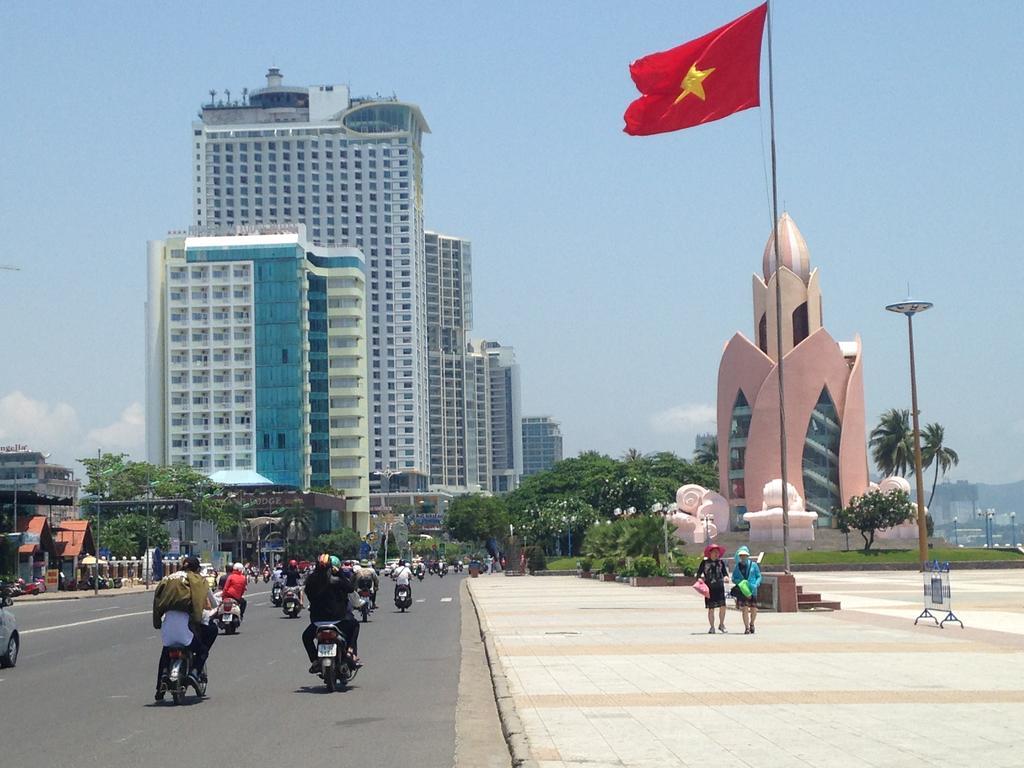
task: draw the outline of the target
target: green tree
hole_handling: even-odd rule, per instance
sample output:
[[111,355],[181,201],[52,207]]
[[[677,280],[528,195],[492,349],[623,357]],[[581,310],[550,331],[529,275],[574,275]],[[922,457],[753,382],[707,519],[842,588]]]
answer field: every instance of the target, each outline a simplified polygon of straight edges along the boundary
[[454,498],[448,506],[444,523],[445,529],[454,539],[470,542],[486,541],[489,537],[501,537],[508,532],[509,518],[504,499],[496,496],[468,495]]
[[159,520],[144,514],[132,513],[125,513],[112,516],[101,515],[98,528],[95,515],[88,515],[98,533],[99,546],[110,550],[112,556],[118,558],[139,557],[144,554],[147,541],[147,528],[149,533],[149,547],[159,547],[166,549],[169,544],[169,534]]
[[288,506],[279,508],[275,512],[275,516],[279,517],[278,527],[284,535],[286,546],[290,542],[305,541],[309,539],[313,524],[313,513],[303,505],[300,500]]
[[914,465],[913,433],[909,425],[910,415],[908,410],[890,409],[882,414],[879,423],[871,432],[869,442],[873,459],[880,473],[884,476],[898,475],[903,476],[907,475]]
[[620,531],[620,526],[618,522],[604,521],[596,522],[585,532],[581,551],[592,557],[605,559],[619,555],[618,542]]
[[958,453],[944,444],[944,429],[940,424],[932,423],[925,426],[922,432],[922,462],[924,469],[935,465],[935,473],[927,504],[930,508],[940,474],[944,475],[953,467],[959,464]]
[[659,565],[665,541],[664,519],[660,516],[650,515],[636,515],[622,521],[618,544],[621,552],[628,557],[637,557],[645,555],[651,555]]
[[718,441],[717,437],[713,437],[694,451],[694,463],[698,465],[712,467],[717,473],[719,460],[718,451]]
[[839,530],[847,534],[852,529],[858,529],[865,543],[864,551],[868,552],[873,544],[876,531],[894,527],[911,519],[914,513],[914,507],[907,493],[901,490],[886,492],[875,490],[858,497],[852,498],[849,506],[839,511],[836,519]]

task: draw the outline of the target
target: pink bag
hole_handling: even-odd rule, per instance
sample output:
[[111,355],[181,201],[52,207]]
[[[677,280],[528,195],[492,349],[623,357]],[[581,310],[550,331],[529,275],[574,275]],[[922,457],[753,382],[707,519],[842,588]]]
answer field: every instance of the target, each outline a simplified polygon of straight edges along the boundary
[[705,598],[708,598],[710,593],[709,587],[707,585],[702,579],[698,579],[692,586],[695,591]]

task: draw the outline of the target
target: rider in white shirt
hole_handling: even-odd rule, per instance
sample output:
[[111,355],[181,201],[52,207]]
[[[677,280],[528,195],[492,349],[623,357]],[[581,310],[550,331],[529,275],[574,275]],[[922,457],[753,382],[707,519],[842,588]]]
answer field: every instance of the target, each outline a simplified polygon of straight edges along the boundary
[[411,598],[411,579],[413,575],[411,570],[404,560],[400,560],[398,565],[392,573],[394,579],[396,583],[395,595],[397,599],[398,587],[405,586],[409,589],[409,594]]

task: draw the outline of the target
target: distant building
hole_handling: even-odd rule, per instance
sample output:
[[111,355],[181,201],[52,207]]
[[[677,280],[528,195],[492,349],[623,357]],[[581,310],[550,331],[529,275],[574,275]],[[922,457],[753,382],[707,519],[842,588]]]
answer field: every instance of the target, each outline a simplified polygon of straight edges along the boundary
[[555,463],[563,459],[563,445],[559,422],[548,416],[526,417],[522,418],[523,452],[523,477],[551,469]]
[[482,488],[498,493],[508,492],[518,487],[523,472],[521,398],[519,367],[515,360],[514,348],[491,341],[476,341],[468,346],[473,380],[467,387],[471,393],[468,408],[470,419],[476,422],[481,482]]
[[[78,500],[81,481],[75,478],[74,470],[48,462],[49,453],[31,450],[25,445],[0,446],[0,491],[11,491],[11,505],[14,491],[24,495],[17,504],[18,516],[45,515],[55,525],[66,519],[78,518]],[[26,503],[30,494],[74,500],[72,505],[49,505],[38,503]]]
[[278,68],[268,70],[264,87],[219,99],[214,92],[192,125],[190,165],[194,203],[192,223],[205,227],[304,223],[311,243],[326,246],[356,246],[364,253],[367,269],[366,316],[370,371],[370,470],[420,474],[422,482],[407,481],[411,486],[425,485],[429,471],[424,255],[422,137],[430,130],[418,106],[389,97],[352,97],[346,84],[304,86],[286,85]]
[[704,433],[696,435],[694,449],[696,453],[714,444],[718,437],[713,433]]
[[275,484],[305,490],[326,486],[344,490],[353,526],[368,531],[369,491],[364,261],[359,249],[318,247],[306,242],[304,226],[247,227],[244,234],[196,235],[149,243],[149,295],[147,306],[147,452],[150,461],[162,465],[185,463],[209,475],[224,470],[255,471]]
[[468,413],[467,367],[471,365],[467,358],[467,339],[472,326],[471,243],[467,240],[426,231],[425,244],[427,326],[427,357],[429,386],[430,460],[430,485],[451,488],[466,488],[480,485],[477,439],[478,434]]

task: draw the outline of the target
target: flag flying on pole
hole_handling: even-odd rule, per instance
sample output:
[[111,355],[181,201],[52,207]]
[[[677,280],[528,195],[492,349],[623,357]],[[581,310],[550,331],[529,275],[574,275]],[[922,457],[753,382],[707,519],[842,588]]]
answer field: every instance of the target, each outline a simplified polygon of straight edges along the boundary
[[720,119],[739,111],[759,106],[759,72],[762,37],[767,8],[765,3],[737,19],[701,37],[669,50],[648,55],[631,63],[630,75],[642,95],[628,106],[624,116],[626,133],[632,135],[648,135],[678,130]]

